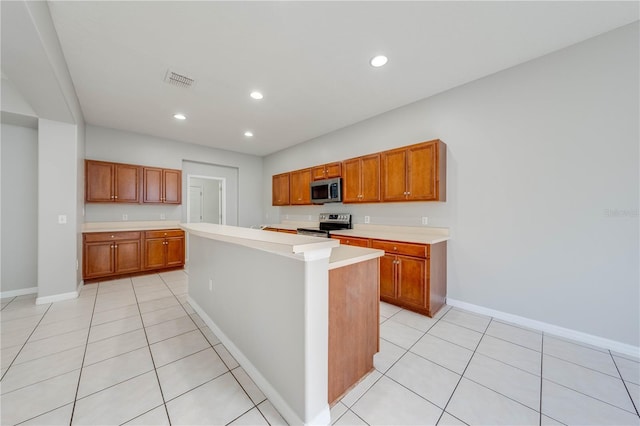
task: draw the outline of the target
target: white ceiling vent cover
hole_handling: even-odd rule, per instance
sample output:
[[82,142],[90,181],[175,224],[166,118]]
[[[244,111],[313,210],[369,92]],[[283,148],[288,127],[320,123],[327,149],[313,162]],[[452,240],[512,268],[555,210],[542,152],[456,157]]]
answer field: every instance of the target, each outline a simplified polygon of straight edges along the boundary
[[169,69],[166,74],[164,81],[167,83],[183,88],[189,88],[194,84],[195,80],[182,74],[177,73]]

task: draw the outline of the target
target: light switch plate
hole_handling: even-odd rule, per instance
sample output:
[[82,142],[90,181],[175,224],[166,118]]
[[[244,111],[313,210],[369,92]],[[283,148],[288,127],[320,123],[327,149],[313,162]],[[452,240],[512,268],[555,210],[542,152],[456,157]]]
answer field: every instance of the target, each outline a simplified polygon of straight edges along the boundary
[[126,214],[122,214],[122,220],[124,221],[128,220],[128,215]]
[[66,224],[67,222],[67,216],[65,215],[58,215],[58,224]]

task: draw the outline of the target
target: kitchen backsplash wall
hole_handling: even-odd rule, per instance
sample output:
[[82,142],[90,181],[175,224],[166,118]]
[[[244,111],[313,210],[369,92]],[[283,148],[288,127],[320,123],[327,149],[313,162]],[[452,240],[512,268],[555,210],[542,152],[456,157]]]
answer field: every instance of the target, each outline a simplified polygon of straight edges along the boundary
[[[322,210],[354,213],[357,223],[369,214],[372,223],[410,224],[427,215],[430,225],[450,228],[452,238],[448,244],[448,298],[635,345],[640,347],[638,213],[640,187],[638,178],[639,160],[639,22],[624,27],[410,105],[392,111],[264,158],[263,188],[265,193],[263,222],[277,222],[287,215],[315,215]],[[402,203],[272,208],[271,204],[271,175],[437,138],[447,143],[447,203]]]

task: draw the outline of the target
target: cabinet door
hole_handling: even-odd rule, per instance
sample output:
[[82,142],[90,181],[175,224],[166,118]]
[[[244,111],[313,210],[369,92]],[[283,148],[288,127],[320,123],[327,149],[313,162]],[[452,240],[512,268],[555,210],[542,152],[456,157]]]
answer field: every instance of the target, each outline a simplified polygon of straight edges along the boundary
[[84,248],[84,279],[88,279],[93,278],[110,275],[114,273],[114,258],[115,244],[109,241],[110,242],[105,242],[85,243]]
[[361,202],[376,202],[380,201],[380,158],[379,154],[375,154],[363,157],[362,157],[361,162],[362,166],[361,189]]
[[408,199],[413,200],[437,200],[436,183],[437,146],[436,143],[427,143],[412,147],[407,150],[407,185]]
[[164,243],[166,239],[162,238],[155,238],[151,239],[145,239],[145,269],[163,268],[165,265],[165,256],[166,252]]
[[181,204],[181,171],[177,170],[163,169],[163,193],[162,202],[169,204]]
[[290,201],[291,205],[306,205],[311,204],[310,186],[311,180],[311,169],[298,170],[300,171],[291,172],[291,197]]
[[86,160],[85,163],[85,201],[90,202],[110,202],[114,201],[113,181],[114,168],[112,163],[109,163]]
[[381,154],[382,166],[382,197],[383,201],[402,201],[406,199],[407,186],[406,177],[406,161],[407,151],[404,149],[384,152]]
[[272,206],[278,206],[289,205],[290,201],[290,173],[283,173],[285,174],[274,175],[272,178]]
[[140,240],[135,240],[133,241],[120,241],[115,243],[115,273],[127,273],[141,271],[141,244]]
[[397,277],[398,281],[397,294],[397,298],[400,302],[420,308],[427,308],[426,277],[426,260],[402,256],[397,256],[398,261],[397,266]]
[[185,237],[168,237],[165,242],[166,242],[166,267],[182,266],[184,263],[185,252],[184,245]]
[[350,203],[359,202],[361,193],[360,191],[361,187],[361,161],[359,157],[354,159],[346,160],[343,164],[343,203]]
[[163,170],[159,168],[143,168],[143,201],[146,203],[161,203],[163,198],[162,191]]
[[390,302],[396,301],[396,270],[395,266],[396,256],[386,254],[380,258],[380,295],[381,299]]
[[115,164],[115,191],[114,198],[116,202],[133,203],[139,203],[139,172],[140,168],[137,166],[122,164]]
[[326,169],[324,165],[312,168],[312,178],[314,181],[317,180],[321,180],[326,178]]
[[331,163],[326,165],[325,168],[325,177],[328,178],[336,178],[341,177],[341,165],[340,161],[335,163]]

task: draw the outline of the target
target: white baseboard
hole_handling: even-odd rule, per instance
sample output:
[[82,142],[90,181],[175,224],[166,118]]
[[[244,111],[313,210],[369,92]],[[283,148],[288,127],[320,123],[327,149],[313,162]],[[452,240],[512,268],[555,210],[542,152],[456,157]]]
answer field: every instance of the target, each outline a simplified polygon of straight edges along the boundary
[[72,292],[64,293],[50,296],[40,297],[37,298],[35,304],[44,304],[56,302],[71,299],[77,298],[79,294],[77,290]]
[[[279,393],[264,377],[258,370],[220,329],[199,305],[188,295],[187,301],[220,340],[232,355],[241,365],[245,371],[289,424],[294,425],[300,425],[305,423],[286,402]],[[330,411],[327,404],[326,412],[321,413],[312,421],[306,424],[330,424]]]
[[37,285],[36,287],[32,287],[20,289],[1,292],[0,293],[0,298],[6,298],[19,296],[37,293],[38,289]]
[[640,347],[635,346],[578,331],[539,321],[503,312],[453,299],[447,298],[446,303],[451,306],[456,307],[480,314],[490,316],[505,321],[558,336],[610,350],[623,354],[629,355],[640,358]]

